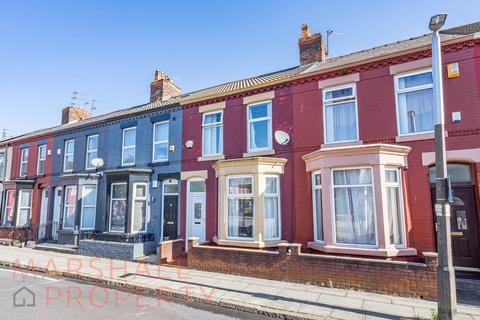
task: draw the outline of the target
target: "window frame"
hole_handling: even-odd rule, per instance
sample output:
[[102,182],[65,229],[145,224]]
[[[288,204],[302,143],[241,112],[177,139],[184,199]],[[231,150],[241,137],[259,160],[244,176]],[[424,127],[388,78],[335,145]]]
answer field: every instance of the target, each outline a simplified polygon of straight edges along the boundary
[[[97,199],[97,195],[98,189],[97,185],[83,185],[81,190],[82,194],[81,214],[80,225],[80,230],[95,230],[96,222],[96,215]],[[86,208],[94,208],[95,210],[94,218],[93,223],[93,227],[89,228],[83,228],[84,210]],[[85,188],[94,188],[95,190],[95,204],[93,205],[85,205],[84,202]]]
[[[77,185],[67,185],[69,186],[65,186],[64,191],[63,197],[62,214],[62,230],[74,230],[75,228],[75,220],[77,219],[74,219],[73,227],[65,227],[65,223],[66,219],[65,220],[67,210],[65,209],[72,207],[76,208],[75,209],[75,216],[76,218],[77,211],[78,193],[78,189]],[[68,194],[67,190],[69,189],[75,189],[76,193],[76,197],[74,205],[68,205],[67,207],[67,198]]]
[[[324,143],[327,144],[346,143],[359,141],[359,126],[358,105],[358,101],[356,83],[349,83],[330,87],[322,88],[322,107],[323,127]],[[326,99],[326,94],[329,92],[344,89],[346,88],[352,88],[352,96],[354,104],[355,109],[356,125],[356,138],[348,140],[332,141],[331,142],[327,141],[327,128],[326,109],[327,107],[345,103],[345,100],[335,102],[335,99]],[[332,100],[334,102],[328,102]],[[347,99],[348,98],[342,98]],[[350,102],[350,100],[347,101]]]
[[[410,133],[401,133],[400,122],[399,97],[400,94],[405,93],[418,91],[428,89],[432,89],[433,94],[433,80],[431,85],[425,85],[417,86],[413,88],[403,89],[399,89],[399,79],[402,78],[430,72],[433,78],[433,73],[432,68],[425,68],[397,74],[394,77],[394,82],[395,98],[397,122],[397,136],[407,136],[432,133],[434,132],[434,122],[433,125],[432,130],[425,131],[421,131]],[[435,109],[435,106],[432,107]],[[435,112],[435,110],[432,111]]]
[[[324,244],[325,240],[324,232],[325,228],[324,224],[323,223],[323,203],[322,204],[322,210],[321,214],[322,222],[322,230],[323,238],[324,239],[320,240],[317,238],[318,232],[317,211],[316,197],[315,193],[317,189],[321,191],[321,196],[323,197],[323,192],[322,188],[323,184],[322,182],[319,186],[315,184],[315,176],[320,175],[321,178],[321,171],[319,170],[315,170],[317,171],[312,171],[311,175],[312,195],[312,207],[313,211],[314,229],[314,242],[321,244]],[[323,202],[323,198],[321,201]]]
[[[169,161],[169,138],[170,131],[169,120],[163,120],[165,121],[160,121],[153,123],[153,127],[152,148],[152,162],[156,163],[167,162]],[[159,124],[167,124],[167,140],[162,140],[156,141],[156,135],[157,125],[161,125]],[[156,153],[155,153],[157,144],[163,144],[166,143],[167,145],[167,157],[164,159],[155,159]]]
[[[130,232],[135,234],[142,233],[147,233],[147,229],[149,217],[149,183],[147,182],[134,182],[133,185],[132,189],[133,189],[132,195],[131,212],[131,221]],[[145,217],[144,230],[140,230],[136,231],[134,229],[134,224],[135,212],[134,207],[137,200],[141,201],[145,201]],[[137,197],[136,192],[136,187],[139,185],[144,185],[145,187],[145,196],[143,197]]]
[[[33,190],[31,189],[20,189],[18,192],[16,201],[17,207],[15,211],[16,211],[15,223],[15,227],[28,227],[30,224],[30,220],[32,217],[32,210]],[[20,211],[23,209],[28,209],[28,217],[27,224],[25,225],[20,226],[19,223],[20,215]],[[22,196],[24,192],[26,192],[30,194],[29,199],[29,207],[21,206],[21,202]]]
[[[110,198],[109,215],[108,231],[114,233],[126,233],[126,229],[128,210],[128,182],[114,182],[110,184],[110,188],[109,197]],[[126,209],[125,216],[125,224],[124,229],[123,231],[113,230],[111,229],[113,202],[115,200],[125,200],[126,202],[125,211]],[[125,198],[113,198],[113,187],[116,185],[126,185],[127,187]]]
[[[16,201],[16,190],[14,189],[8,189],[10,190],[5,190],[3,197],[4,205],[2,209],[3,213],[2,222],[2,226],[7,226],[6,223],[7,213],[7,209],[11,209],[13,214],[12,221],[12,227],[15,226],[16,220],[15,214],[16,214],[14,210]],[[8,194],[11,194],[9,193],[13,193],[13,202],[12,206],[8,206]]]
[[[219,156],[223,155],[224,137],[224,115],[223,110],[214,110],[216,111],[206,112],[202,114],[202,156],[206,157],[211,156]],[[214,128],[218,128],[216,127],[220,127],[220,136],[219,141],[221,141],[220,150],[218,153],[205,153],[205,130],[207,129]],[[219,113],[222,114],[221,115],[221,121],[219,122],[208,124],[204,124],[206,116]]]
[[[95,165],[94,167],[88,160],[89,159],[89,155],[93,153],[97,153],[97,157],[96,158],[98,157],[98,150],[99,136],[98,134],[95,134],[87,136],[86,146],[85,169],[86,170],[91,170],[95,169]],[[89,143],[91,139],[92,139],[95,138],[97,139],[97,148],[95,149],[89,150]]]
[[[272,135],[273,127],[273,113],[272,100],[268,100],[264,101],[248,104],[246,109],[247,111],[247,151],[250,153],[260,152],[273,150],[273,133]],[[268,146],[263,148],[251,148],[250,143],[250,138],[251,134],[250,129],[252,123],[257,122],[266,121],[264,120],[268,120],[268,124],[269,123],[267,132],[268,136],[267,138],[268,142]],[[259,105],[264,105],[265,103],[267,106],[267,113],[270,113],[270,116],[254,119],[250,119],[250,108]]]
[[[340,167],[331,169],[331,199],[330,199],[332,206],[331,215],[332,213],[332,226],[333,244],[338,247],[363,248],[378,249],[379,245],[377,219],[376,196],[375,192],[376,188],[375,183],[375,174],[373,166],[355,166],[353,167]],[[356,187],[363,187],[366,186],[370,186],[372,189],[372,202],[374,222],[375,244],[373,245],[358,244],[340,243],[337,242],[336,222],[335,193],[335,188]],[[354,170],[358,169],[369,169],[370,171],[372,182],[368,185],[364,184],[348,185],[335,185],[334,180],[334,172],[337,171]]]
[[[63,167],[63,172],[73,172],[74,164],[75,145],[75,140],[73,139],[69,139],[64,141],[64,148]],[[67,157],[68,157],[71,156],[72,158],[72,169],[66,169]],[[73,151],[70,153],[67,152],[68,149],[67,146],[69,143],[73,143]]]
[[[384,171],[396,171],[397,175],[397,183],[387,182],[386,179],[386,174],[384,175],[385,179],[384,184],[385,182],[385,188],[392,187],[397,187],[399,194],[400,210],[399,214],[401,218],[401,228],[402,244],[398,245],[391,243],[388,244],[392,247],[401,249],[407,247],[406,240],[406,223],[404,206],[403,189],[403,184],[402,171],[400,167],[385,167]],[[389,229],[388,238],[390,242],[390,230]],[[385,198],[386,203],[388,200],[388,198]],[[386,217],[388,220],[388,211]]]
[[[26,177],[28,173],[28,169],[29,151],[29,147],[26,147],[21,149],[20,160],[19,177]],[[24,165],[25,167],[25,174],[21,173],[23,172]],[[26,160],[24,160],[24,153],[26,153]]]
[[[43,145],[39,145],[37,149],[37,168],[36,172],[38,176],[46,174],[45,173],[45,171],[44,172],[40,172],[39,170],[40,168],[40,162],[43,161],[45,162],[45,169],[46,171],[46,167],[47,149],[47,145],[45,144],[41,144]],[[43,158],[41,158],[41,149],[45,149],[45,157]]]
[[4,181],[6,172],[7,162],[7,155],[6,151],[1,151],[0,154],[0,158],[3,158],[3,166],[4,167],[0,166],[0,181]]
[[[136,131],[137,127],[135,126],[130,126],[132,127],[123,128],[122,131],[122,136],[121,163],[122,166],[134,166],[136,163]],[[126,146],[124,145],[125,141],[125,136],[126,132],[134,129],[135,133],[135,141],[133,145]],[[133,149],[134,151],[134,158],[133,163],[125,163],[124,160],[124,154],[126,149]]]
[[[265,185],[264,193],[263,194],[263,210],[264,230],[263,229],[264,236],[264,241],[273,241],[280,240],[281,238],[281,200],[280,179],[280,175],[276,174],[263,174],[264,181]],[[277,237],[267,238],[265,235],[265,218],[266,206],[265,208],[266,203],[265,200],[267,197],[270,198],[275,198],[277,199],[277,203],[278,213],[277,211],[278,219],[278,235]],[[276,188],[277,192],[275,193],[267,193],[266,190],[266,182],[267,178],[275,178],[276,180]],[[253,187],[252,190],[253,192]]]
[[[251,174],[241,174],[237,175],[230,175],[226,176],[226,204],[225,202],[226,210],[226,217],[227,221],[226,226],[226,239],[229,240],[252,241],[256,240],[255,239],[256,231],[257,227],[255,224],[256,215],[255,204],[255,175]],[[229,226],[228,201],[231,199],[238,199],[241,198],[252,198],[253,200],[252,231],[252,237],[235,237],[229,236]],[[252,192],[246,196],[248,194],[230,194],[229,190],[230,180],[237,178],[250,178],[252,182]]]

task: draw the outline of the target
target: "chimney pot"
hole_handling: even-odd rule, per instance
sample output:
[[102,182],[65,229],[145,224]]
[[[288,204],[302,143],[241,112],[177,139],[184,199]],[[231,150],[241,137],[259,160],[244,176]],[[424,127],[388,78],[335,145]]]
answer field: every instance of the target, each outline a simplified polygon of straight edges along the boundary
[[324,61],[328,58],[327,49],[326,45],[320,32],[319,33],[311,34],[310,26],[306,23],[302,25],[301,32],[301,36],[298,42],[299,47],[300,59],[300,65],[304,65],[309,64],[315,62],[320,62]]

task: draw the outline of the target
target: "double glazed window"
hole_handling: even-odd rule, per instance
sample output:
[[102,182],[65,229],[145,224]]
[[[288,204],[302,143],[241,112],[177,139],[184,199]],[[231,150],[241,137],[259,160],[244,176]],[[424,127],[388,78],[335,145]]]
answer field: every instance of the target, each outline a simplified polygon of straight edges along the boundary
[[388,213],[389,228],[390,244],[396,246],[404,246],[404,226],[402,204],[401,183],[400,178],[399,169],[396,168],[392,169],[385,169],[385,181],[387,197]]
[[375,215],[373,193],[372,168],[360,168],[358,169],[334,170],[333,175],[334,208],[335,218],[336,243],[341,244],[376,246]]
[[127,208],[127,183],[111,183],[110,200],[110,231],[115,232],[125,232],[125,228]]
[[147,213],[147,195],[148,183],[135,183],[133,187],[134,191],[133,196],[134,197],[133,202],[133,211],[132,228],[132,232],[142,232],[146,231]]
[[37,171],[37,175],[41,175],[45,174],[46,164],[46,160],[47,146],[45,145],[41,145],[39,146],[38,147],[38,152]]
[[228,230],[227,235],[231,238],[236,238],[253,239],[254,208],[253,181],[253,176],[234,176],[232,177],[228,177],[227,191],[228,205]]
[[325,89],[323,92],[324,118],[325,138],[326,143],[332,143],[358,140],[358,128],[357,113],[356,92],[354,84],[330,89]]
[[407,75],[397,76],[395,85],[397,98],[397,108],[399,131],[401,135],[433,131],[434,125],[433,86],[432,71],[422,71],[413,73]]
[[92,135],[87,137],[86,152],[86,162],[85,167],[87,170],[95,168],[93,164],[92,165],[92,160],[98,157],[98,135]]
[[272,149],[272,113],[271,102],[265,102],[257,104],[248,105],[248,151],[252,152]]
[[97,196],[97,187],[93,185],[86,185],[82,187],[82,197],[81,230],[93,230],[95,227],[96,204]]
[[313,205],[314,221],[315,241],[320,242],[324,242],[323,229],[323,223],[322,200],[321,176],[319,171],[312,174],[312,193]]
[[223,154],[223,111],[215,111],[217,112],[205,113],[203,114],[202,125],[203,144],[203,148],[202,152],[204,156],[217,155]]
[[17,214],[18,214],[17,218],[17,222],[16,226],[21,227],[28,226],[29,224],[30,219],[32,191],[30,190],[20,190],[19,193],[19,198],[18,209]]
[[122,164],[123,166],[130,165],[134,165],[135,163],[136,141],[136,127],[129,127],[131,128],[127,128],[123,129],[122,150]]
[[3,181],[5,177],[6,163],[6,154],[4,152],[0,152],[0,181]]
[[63,229],[73,229],[75,225],[76,204],[77,202],[77,186],[66,186],[65,189],[64,201],[63,216]]
[[74,161],[74,140],[67,140],[65,141],[64,152],[64,164],[63,171],[66,172],[71,172],[73,171]]
[[267,240],[280,239],[280,195],[279,180],[278,176],[266,176],[265,179],[264,206],[264,229],[265,239]]
[[29,148],[22,148],[21,151],[20,171],[19,173],[20,177],[24,177],[27,175],[27,171],[29,152]]
[[13,226],[14,224],[14,213],[15,195],[15,191],[13,190],[7,190],[5,193],[5,200],[4,205],[5,203],[4,211],[3,220],[2,224],[5,226]]
[[154,124],[153,150],[153,162],[169,161],[168,160],[169,136],[169,124],[168,120],[163,122],[159,122]]

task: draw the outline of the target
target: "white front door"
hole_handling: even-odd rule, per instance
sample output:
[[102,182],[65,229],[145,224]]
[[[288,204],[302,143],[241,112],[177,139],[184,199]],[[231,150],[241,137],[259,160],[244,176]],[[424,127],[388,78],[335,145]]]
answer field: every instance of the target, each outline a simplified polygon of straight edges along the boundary
[[62,187],[56,187],[54,190],[54,207],[53,211],[52,228],[52,236],[53,240],[58,240],[58,234],[60,219],[61,208],[62,202]]
[[40,219],[39,231],[38,238],[39,240],[44,239],[46,235],[47,217],[48,196],[48,190],[45,188],[46,189],[42,189],[41,198]]
[[198,237],[200,243],[206,241],[206,205],[205,180],[194,180],[189,182],[187,195],[187,237]]

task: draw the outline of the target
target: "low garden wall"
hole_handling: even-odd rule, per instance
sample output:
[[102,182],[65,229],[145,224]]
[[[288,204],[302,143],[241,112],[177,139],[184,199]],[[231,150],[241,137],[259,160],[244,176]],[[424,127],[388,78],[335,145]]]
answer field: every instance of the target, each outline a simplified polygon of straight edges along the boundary
[[437,299],[437,275],[438,257],[436,253],[424,253],[424,263],[397,261],[391,261],[375,259],[300,253],[301,244],[284,244],[280,246],[278,251],[267,251],[199,245],[195,239],[189,239],[188,246],[188,266],[193,269],[285,281],[340,288],[360,290],[394,295],[432,299]]

